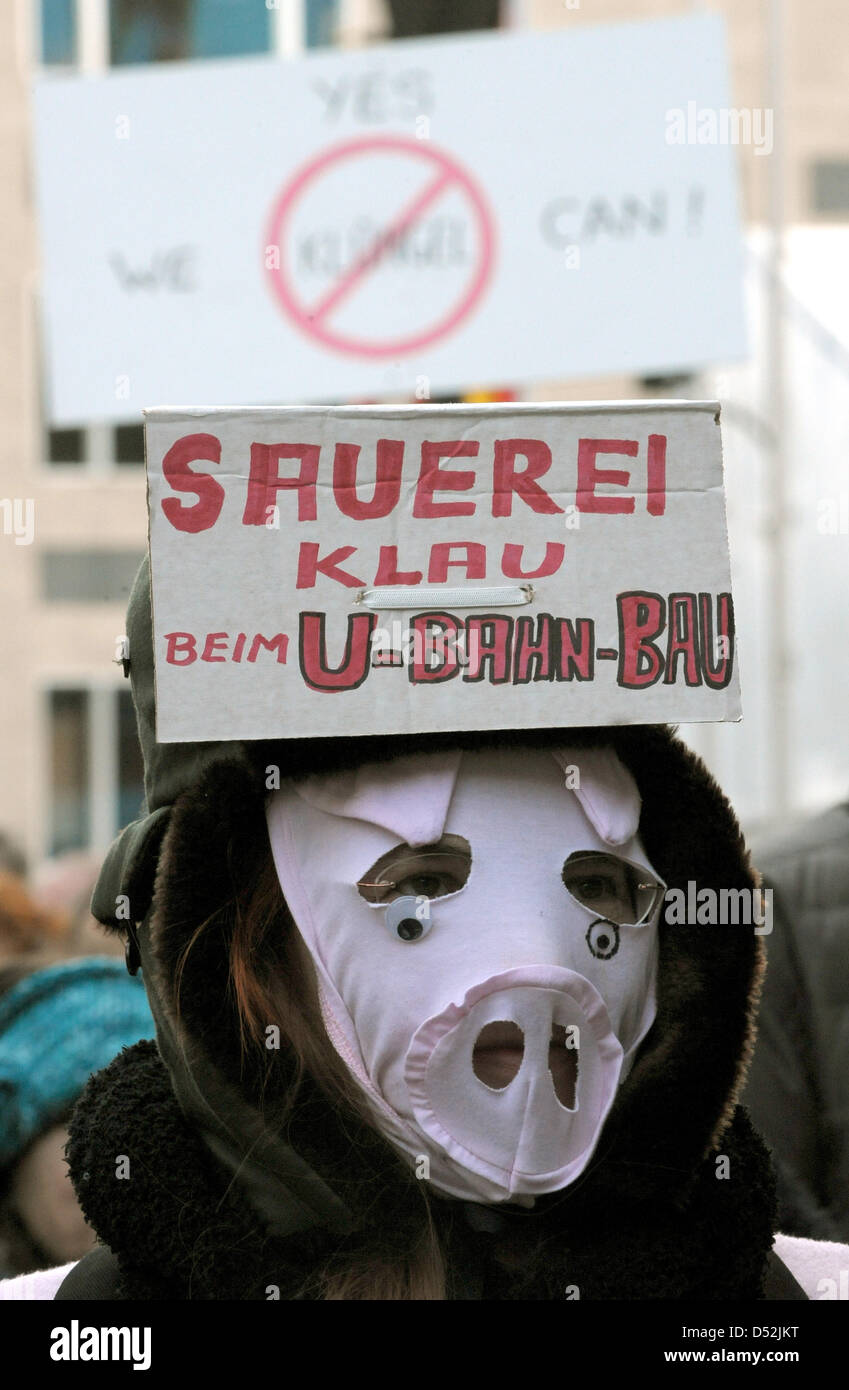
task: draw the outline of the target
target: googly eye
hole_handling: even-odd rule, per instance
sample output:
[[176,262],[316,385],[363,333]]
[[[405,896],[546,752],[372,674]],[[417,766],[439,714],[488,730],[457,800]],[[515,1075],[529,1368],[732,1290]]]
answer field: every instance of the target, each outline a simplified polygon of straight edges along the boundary
[[408,896],[399,897],[387,905],[384,917],[385,925],[390,934],[405,942],[412,942],[420,939],[431,930],[431,921],[430,900],[424,896]]
[[586,941],[593,956],[604,960],[609,959],[617,953],[620,941],[618,925],[603,919],[599,919],[592,923],[586,934]]

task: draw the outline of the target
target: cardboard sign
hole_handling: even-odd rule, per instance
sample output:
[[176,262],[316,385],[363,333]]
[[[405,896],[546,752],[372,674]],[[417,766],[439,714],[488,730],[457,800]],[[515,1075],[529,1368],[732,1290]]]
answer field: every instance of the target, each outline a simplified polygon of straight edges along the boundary
[[166,742],[739,719],[740,715],[717,403],[649,402],[615,404],[151,410],[146,413],[158,738]]
[[703,15],[542,33],[494,33],[396,41],[355,51],[325,49],[285,63],[272,57],[139,65],[98,76],[44,76],[35,91],[36,153],[50,417],[54,424],[137,418],[150,401],[200,400],[209,403],[453,397],[463,385],[509,385],[612,372],[643,374],[684,371],[745,354],[735,148],[721,141],[694,140],[678,118],[690,105],[721,113],[729,107],[723,24],[719,15]]

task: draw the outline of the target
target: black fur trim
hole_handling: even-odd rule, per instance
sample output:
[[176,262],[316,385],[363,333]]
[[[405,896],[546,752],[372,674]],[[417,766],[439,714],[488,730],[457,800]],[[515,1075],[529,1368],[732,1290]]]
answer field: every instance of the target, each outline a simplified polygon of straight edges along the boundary
[[[657,1020],[610,1115],[601,1146],[582,1185],[598,1187],[600,1200],[616,1204],[668,1192],[670,1183],[684,1197],[693,1171],[716,1142],[734,1109],[752,1032],[751,1007],[759,969],[760,944],[751,927],[661,925]],[[181,952],[196,925],[216,914],[215,929],[203,934],[182,977],[183,1022],[219,1068],[234,1081],[260,1088],[260,1078],[245,1077],[239,1067],[238,1025],[229,990],[228,945],[239,895],[254,881],[270,855],[265,819],[266,767],[275,765],[273,744],[257,754],[215,765],[175,806],[160,862],[151,930],[161,968],[159,987],[168,997]],[[664,727],[449,735],[427,740],[427,746],[583,746],[610,743],[634,774],[642,795],[641,835],[649,857],[670,888],[748,888],[754,884],[742,836],[728,802],[699,759]],[[341,771],[378,752],[388,758],[421,747],[421,740],[322,740],[300,767],[287,747],[288,768],[304,775],[329,766]],[[620,1183],[605,1181],[604,1170],[635,1153],[641,1154],[623,1197]],[[288,1085],[285,1057],[280,1055],[280,1094]],[[281,896],[281,937],[289,918]]]
[[[180,1112],[154,1043],[144,1042],[126,1050],[88,1084],[71,1121],[68,1157],[83,1212],[117,1257],[122,1279],[114,1296],[125,1299],[267,1299],[275,1288],[282,1299],[310,1296],[310,1279],[326,1260],[356,1246],[356,1238],[331,1238],[318,1230],[282,1241],[271,1238],[234,1183],[219,1169]],[[649,1204],[629,1203],[626,1215],[585,1210],[553,1193],[528,1212],[499,1209],[494,1233],[471,1230],[461,1203],[435,1201],[433,1211],[449,1270],[449,1295],[504,1300],[571,1300],[577,1287],[581,1300],[705,1299],[744,1300],[759,1299],[772,1230],[774,1200],[771,1175],[763,1147],[740,1109],[726,1135],[727,1177],[711,1161],[700,1166],[686,1208],[660,1198]],[[401,1253],[414,1236],[410,1204],[384,1224],[387,1253]],[[128,1176],[117,1176],[119,1156],[129,1160]],[[617,1175],[627,1189],[631,1176],[626,1168]]]

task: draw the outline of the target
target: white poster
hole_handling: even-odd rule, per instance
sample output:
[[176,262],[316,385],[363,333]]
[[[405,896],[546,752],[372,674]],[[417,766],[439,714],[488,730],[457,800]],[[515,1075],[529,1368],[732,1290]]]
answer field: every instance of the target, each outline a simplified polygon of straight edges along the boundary
[[167,742],[739,719],[740,711],[717,403],[633,402],[614,404],[151,410],[146,415],[158,739]]
[[163,399],[264,404],[401,396],[423,400],[477,385],[507,385],[597,373],[683,371],[744,353],[735,157],[719,117],[729,107],[722,20],[695,14],[677,19],[526,34],[495,34],[401,41],[354,51],[326,50],[289,62],[268,58],[147,65],[94,77],[45,75],[35,86],[35,147],[43,278],[49,418],[56,423],[139,418],[141,409]]

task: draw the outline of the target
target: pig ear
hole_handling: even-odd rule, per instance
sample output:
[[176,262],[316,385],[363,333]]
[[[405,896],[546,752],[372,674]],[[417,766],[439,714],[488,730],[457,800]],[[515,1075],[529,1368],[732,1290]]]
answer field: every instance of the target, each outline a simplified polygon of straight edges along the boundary
[[449,751],[424,757],[420,754],[397,758],[384,764],[366,765],[354,771],[309,778],[294,788],[302,800],[325,812],[336,816],[368,822],[387,830],[401,841],[412,846],[432,844],[442,837],[462,755],[460,750]]
[[[590,748],[577,750],[556,750],[553,755],[563,769],[571,772],[568,782],[587,817],[602,840],[611,845],[623,845],[638,833],[641,808],[641,797],[633,776],[611,748]],[[574,777],[574,768],[578,768],[578,778]],[[575,779],[580,785],[572,785]]]

